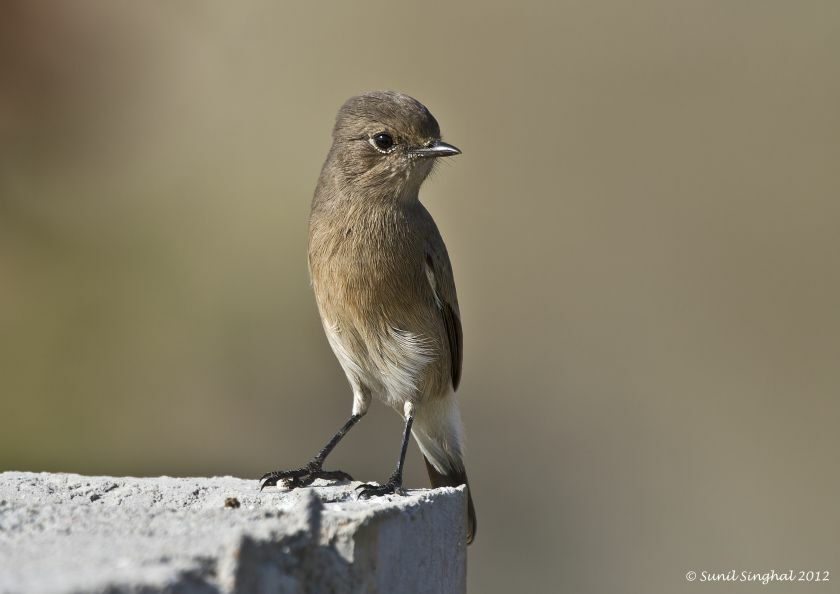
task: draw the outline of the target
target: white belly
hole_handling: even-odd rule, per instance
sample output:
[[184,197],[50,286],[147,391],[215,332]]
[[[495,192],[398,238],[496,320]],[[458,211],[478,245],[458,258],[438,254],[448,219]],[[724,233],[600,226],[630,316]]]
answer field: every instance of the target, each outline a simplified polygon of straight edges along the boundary
[[325,323],[324,327],[328,340],[348,379],[354,388],[359,385],[366,387],[371,394],[401,412],[406,402],[417,402],[422,398],[427,366],[434,363],[439,355],[433,341],[428,338],[390,327],[387,334],[364,342],[364,348],[359,348],[361,339],[356,335],[349,339],[337,324],[329,325]]

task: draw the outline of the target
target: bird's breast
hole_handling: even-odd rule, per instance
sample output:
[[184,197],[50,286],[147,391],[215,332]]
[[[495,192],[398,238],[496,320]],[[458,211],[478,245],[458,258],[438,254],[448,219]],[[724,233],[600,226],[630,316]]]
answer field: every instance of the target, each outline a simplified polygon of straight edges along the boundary
[[436,377],[445,375],[439,368],[443,349],[440,319],[424,268],[425,254],[421,238],[411,229],[397,226],[373,225],[344,220],[341,225],[313,225],[310,237],[310,273],[321,317],[330,342],[346,371],[355,374],[365,384],[379,386],[379,392],[401,400],[419,391],[426,392],[443,381]]
[[334,307],[345,306],[371,312],[398,306],[406,301],[412,301],[422,292],[423,256],[422,239],[411,224],[410,216],[398,209],[365,210],[348,208],[345,212],[332,213],[313,219],[310,230],[309,263],[312,280],[318,300],[333,302]]

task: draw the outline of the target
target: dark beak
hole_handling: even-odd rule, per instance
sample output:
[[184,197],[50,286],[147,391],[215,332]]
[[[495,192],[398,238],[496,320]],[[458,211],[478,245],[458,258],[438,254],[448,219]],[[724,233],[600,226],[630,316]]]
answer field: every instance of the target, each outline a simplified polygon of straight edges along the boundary
[[458,148],[454,146],[439,140],[438,140],[428,146],[413,148],[408,151],[408,154],[412,156],[424,158],[431,158],[451,156],[461,154],[461,152]]

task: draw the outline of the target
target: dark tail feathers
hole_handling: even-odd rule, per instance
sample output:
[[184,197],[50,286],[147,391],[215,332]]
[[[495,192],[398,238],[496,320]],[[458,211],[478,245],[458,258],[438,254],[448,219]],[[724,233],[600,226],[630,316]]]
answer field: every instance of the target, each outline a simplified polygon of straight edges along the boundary
[[465,472],[455,473],[449,475],[445,475],[438,472],[428,459],[424,457],[431,483],[434,488],[445,486],[455,487],[462,485],[467,485],[468,509],[468,521],[466,543],[470,544],[474,541],[477,525],[475,510],[467,477]]

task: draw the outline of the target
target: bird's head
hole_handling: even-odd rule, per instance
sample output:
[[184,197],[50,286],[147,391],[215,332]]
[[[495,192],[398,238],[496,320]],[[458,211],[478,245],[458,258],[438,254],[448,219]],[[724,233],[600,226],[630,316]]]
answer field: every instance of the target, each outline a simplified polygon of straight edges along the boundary
[[461,154],[459,149],[441,140],[438,122],[425,106],[412,97],[392,91],[376,91],[350,98],[339,110],[333,132],[332,163],[340,177],[340,183],[350,189],[386,197],[416,197],[420,186],[431,170],[437,158]]

